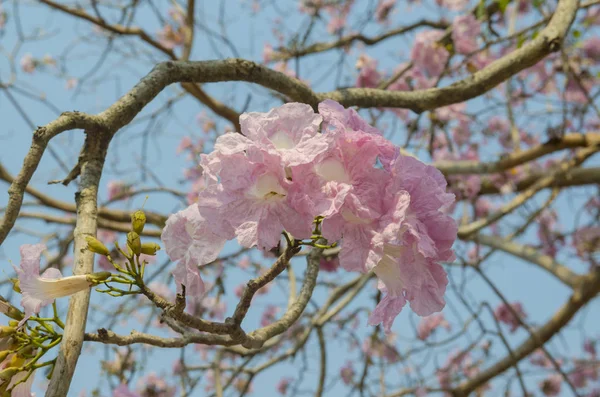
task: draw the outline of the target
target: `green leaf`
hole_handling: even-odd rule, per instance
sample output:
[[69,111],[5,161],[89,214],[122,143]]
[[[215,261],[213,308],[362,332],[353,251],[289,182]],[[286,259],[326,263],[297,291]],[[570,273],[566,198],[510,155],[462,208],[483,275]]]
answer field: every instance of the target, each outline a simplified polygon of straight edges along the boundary
[[572,33],[574,38],[580,38],[581,36],[581,32],[579,30],[575,29]]

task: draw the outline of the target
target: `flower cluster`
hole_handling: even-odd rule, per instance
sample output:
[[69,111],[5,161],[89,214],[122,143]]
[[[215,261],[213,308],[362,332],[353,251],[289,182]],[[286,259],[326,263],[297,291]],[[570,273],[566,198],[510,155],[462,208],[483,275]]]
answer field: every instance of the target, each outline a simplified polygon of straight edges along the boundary
[[204,290],[198,267],[215,260],[227,240],[236,239],[244,247],[257,247],[266,251],[278,246],[283,232],[297,240],[312,240],[307,245],[315,245],[319,239],[342,243],[339,259],[340,266],[349,271],[373,272],[379,277],[379,288],[386,294],[368,320],[372,324],[383,322],[387,331],[407,300],[418,315],[426,316],[443,309],[447,276],[439,262],[453,260],[452,245],[456,238],[457,225],[446,212],[454,201],[454,195],[446,193],[446,180],[438,170],[412,157],[401,155],[396,147],[351,109],[347,109],[329,99],[320,104],[318,114],[306,104],[290,103],[264,113],[247,113],[240,116],[241,133],[226,133],[216,140],[213,152],[200,156],[205,188],[199,194],[197,203],[169,218],[162,235],[167,254],[178,262],[174,275],[180,289],[182,284],[191,295],[203,294]]

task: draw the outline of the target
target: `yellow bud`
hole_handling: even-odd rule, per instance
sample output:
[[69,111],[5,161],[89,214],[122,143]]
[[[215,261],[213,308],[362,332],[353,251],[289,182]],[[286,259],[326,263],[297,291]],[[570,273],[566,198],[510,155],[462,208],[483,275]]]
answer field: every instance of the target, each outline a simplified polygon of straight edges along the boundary
[[101,242],[94,237],[92,236],[86,236],[86,240],[88,244],[88,250],[95,253],[105,256],[108,256],[110,252],[106,246]]
[[131,215],[132,226],[132,230],[138,234],[141,234],[144,228],[146,222],[146,218],[145,214],[142,210],[138,210]]
[[89,274],[86,276],[86,280],[91,283],[93,284],[97,284],[101,283],[105,281],[109,278],[111,277],[112,273],[108,272],[96,272],[98,273]]
[[150,242],[148,243],[143,243],[141,246],[141,251],[143,254],[150,255],[155,255],[157,251],[161,249],[160,245],[156,243]]
[[4,361],[11,352],[10,350],[6,350],[4,351],[0,351],[0,362]]
[[16,293],[21,293],[20,284],[20,282],[18,278],[11,278],[10,280],[13,284],[13,291],[18,292]]
[[16,328],[9,326],[0,326],[0,338],[3,338],[11,335],[15,333],[16,332]]
[[10,381],[11,378],[19,372],[18,368],[12,367],[8,367],[0,372],[0,380],[5,381]]
[[127,235],[127,244],[128,246],[135,255],[140,255],[141,253],[141,248],[142,244],[141,243],[140,236],[135,232],[129,232]]
[[19,354],[15,354],[11,359],[8,366],[18,368],[24,365],[25,361],[25,357],[24,357]]

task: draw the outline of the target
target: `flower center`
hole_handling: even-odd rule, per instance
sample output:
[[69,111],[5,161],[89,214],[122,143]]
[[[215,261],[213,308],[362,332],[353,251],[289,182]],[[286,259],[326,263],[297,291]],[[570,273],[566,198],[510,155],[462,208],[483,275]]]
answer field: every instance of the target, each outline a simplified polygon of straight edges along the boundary
[[334,181],[344,183],[350,183],[351,180],[345,169],[343,164],[338,160],[333,158],[329,158],[315,166],[315,170],[318,175],[322,178],[327,181]]
[[270,174],[266,174],[259,177],[254,185],[251,189],[250,193],[255,197],[261,199],[269,200],[285,198],[286,192],[284,188],[280,184],[278,178],[274,175]]
[[278,131],[270,137],[270,139],[274,146],[278,149],[291,149],[295,147],[295,144],[287,133],[283,131]]

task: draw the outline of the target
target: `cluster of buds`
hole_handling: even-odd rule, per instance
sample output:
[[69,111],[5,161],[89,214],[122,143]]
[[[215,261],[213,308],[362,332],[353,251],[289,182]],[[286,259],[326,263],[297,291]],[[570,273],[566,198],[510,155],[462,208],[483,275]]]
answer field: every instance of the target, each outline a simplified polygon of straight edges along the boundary
[[143,232],[146,222],[146,216],[143,210],[141,209],[134,212],[131,216],[131,229],[126,236],[126,247],[122,248],[115,241],[115,246],[118,252],[126,259],[124,267],[117,263],[110,255],[110,250],[100,241],[94,237],[90,236],[86,238],[88,245],[87,250],[106,257],[108,260],[120,274],[115,275],[111,275],[110,279],[105,282],[107,289],[97,289],[97,291],[107,293],[113,296],[121,296],[139,292],[130,289],[126,291],[110,286],[107,281],[130,285],[130,287],[134,285],[142,287],[143,283],[143,278],[146,262],[139,257],[142,255],[148,255],[153,256],[161,249],[159,244],[152,242],[142,242],[141,235]]
[[64,326],[55,314],[54,318],[41,319],[36,317],[31,317],[38,325],[24,327],[19,324],[25,318],[25,314],[0,296],[0,311],[10,319],[6,325],[0,326],[0,376],[0,396],[23,395],[30,395],[31,386],[34,378],[34,373],[37,369],[45,366],[54,365],[55,359],[41,363],[41,359],[46,352],[58,344],[61,340],[61,335],[57,333],[51,323],[53,322],[62,328]]

